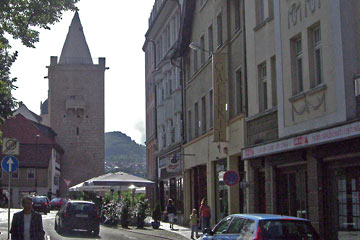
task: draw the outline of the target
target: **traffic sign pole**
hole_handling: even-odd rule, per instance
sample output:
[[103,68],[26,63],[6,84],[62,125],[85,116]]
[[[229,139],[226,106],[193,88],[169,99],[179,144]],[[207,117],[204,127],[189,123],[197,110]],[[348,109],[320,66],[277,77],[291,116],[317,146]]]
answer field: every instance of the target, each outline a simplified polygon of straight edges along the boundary
[[9,195],[8,204],[8,239],[10,239],[10,213],[11,197],[11,192],[10,194],[11,186],[11,172],[9,172],[8,177],[8,191]]

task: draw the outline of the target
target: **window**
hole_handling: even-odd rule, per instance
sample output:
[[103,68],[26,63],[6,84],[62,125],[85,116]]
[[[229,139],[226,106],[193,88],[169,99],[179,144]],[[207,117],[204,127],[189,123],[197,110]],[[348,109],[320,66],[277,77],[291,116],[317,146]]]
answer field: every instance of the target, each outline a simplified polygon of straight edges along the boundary
[[314,81],[315,87],[323,82],[322,65],[321,43],[321,34],[319,26],[318,28],[313,29],[312,33],[313,51],[314,71]]
[[28,168],[27,171],[27,179],[35,179],[35,169],[31,168]]
[[219,47],[223,44],[223,40],[222,25],[222,17],[220,13],[217,17],[217,46]]
[[276,58],[274,55],[271,59],[271,76],[272,94],[272,105],[273,107],[277,106],[277,95],[276,74]]
[[260,24],[264,22],[265,20],[265,11],[264,0],[257,0],[257,10],[258,20],[258,24]]
[[53,181],[55,186],[58,186],[59,184],[59,177],[58,176],[54,176],[54,180]]
[[204,52],[205,47],[205,43],[204,36],[201,36],[200,41],[201,53],[200,51],[201,56],[200,57],[200,62],[202,66],[205,62],[205,50]]
[[235,31],[239,30],[241,25],[240,10],[241,12],[240,7],[240,0],[236,0],[234,1],[235,3],[235,15],[234,13],[235,17]]
[[79,136],[79,127],[77,127],[76,130],[76,135]]
[[293,93],[294,95],[303,91],[303,74],[302,49],[302,45],[301,36],[297,38],[292,40],[292,47],[293,51],[292,52],[293,58],[292,62],[293,74]]
[[198,137],[199,135],[199,112],[198,103],[195,103],[194,108],[194,118],[195,116],[194,125],[195,135],[193,136]]
[[209,52],[209,56],[213,51],[213,28],[211,24],[208,29],[208,36]]
[[19,177],[19,169],[16,171],[11,173],[11,177],[14,179],[18,179]]
[[267,74],[266,63],[264,63],[259,66],[259,92],[260,100],[259,98],[260,111],[263,111],[267,109]]
[[202,133],[205,133],[206,131],[206,101],[205,97],[206,96],[202,97],[201,101],[201,105],[202,111],[201,109],[202,113],[201,111],[202,120],[201,129]]
[[210,125],[209,123],[211,129],[213,126],[213,109],[214,111],[213,106],[213,90],[210,90],[209,93],[209,105]]
[[198,68],[197,57],[198,59],[198,54],[197,50],[193,50],[193,73],[195,74],[197,72]]
[[172,84],[173,86],[172,75],[172,71],[168,71],[168,83],[169,95],[171,95],[173,91],[173,87]]
[[192,138],[192,114],[190,109],[188,112],[188,140],[190,141]]
[[358,77],[354,80],[355,84],[355,96],[360,96],[360,77]]
[[243,112],[243,91],[242,74],[241,69],[240,69],[236,71],[235,76],[235,80],[236,88],[235,92],[236,98],[236,113],[237,115]]
[[232,219],[232,217],[228,217],[226,218],[219,223],[216,227],[214,231],[215,234],[222,234],[226,233],[228,227]]
[[237,234],[241,233],[243,226],[245,225],[246,219],[241,218],[237,217],[235,217],[231,223],[228,229],[227,234]]
[[170,40],[171,35],[170,30],[170,26],[168,26],[166,31],[167,43],[167,49],[169,49],[171,44],[171,38]]

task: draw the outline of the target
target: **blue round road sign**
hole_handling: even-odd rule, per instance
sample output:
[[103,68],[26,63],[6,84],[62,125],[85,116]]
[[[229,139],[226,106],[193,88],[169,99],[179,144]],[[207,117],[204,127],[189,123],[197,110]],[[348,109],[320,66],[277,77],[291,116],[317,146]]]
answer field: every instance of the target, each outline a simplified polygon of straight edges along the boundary
[[14,172],[18,169],[19,165],[19,161],[13,156],[7,156],[3,158],[1,164],[2,169],[8,173]]
[[223,180],[225,184],[229,186],[233,186],[237,184],[239,181],[240,180],[239,175],[236,171],[231,170],[224,172]]

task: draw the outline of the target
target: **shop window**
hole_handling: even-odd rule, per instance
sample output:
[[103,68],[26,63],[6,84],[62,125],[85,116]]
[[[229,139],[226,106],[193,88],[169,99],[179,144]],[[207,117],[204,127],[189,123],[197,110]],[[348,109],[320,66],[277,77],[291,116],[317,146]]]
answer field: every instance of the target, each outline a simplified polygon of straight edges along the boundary
[[18,179],[19,177],[19,169],[16,171],[11,173],[12,179]]
[[338,207],[338,222],[340,231],[360,231],[360,171],[354,170],[356,169],[346,169],[346,174],[337,180],[337,185],[338,193],[337,191]]

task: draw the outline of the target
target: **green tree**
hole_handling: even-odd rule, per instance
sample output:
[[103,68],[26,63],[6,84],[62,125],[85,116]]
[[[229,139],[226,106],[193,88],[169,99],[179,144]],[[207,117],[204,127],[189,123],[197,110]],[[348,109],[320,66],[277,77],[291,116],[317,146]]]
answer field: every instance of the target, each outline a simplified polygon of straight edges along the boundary
[[8,38],[11,37],[16,40],[20,40],[22,44],[28,47],[35,48],[35,43],[39,41],[39,31],[36,29],[50,29],[50,26],[60,21],[64,11],[71,10],[77,10],[75,4],[80,0],[1,0],[0,3],[0,124],[12,114],[12,110],[17,106],[16,99],[14,99],[11,92],[16,89],[15,83],[17,78],[10,78],[10,70],[17,57],[18,53],[17,51],[12,51],[10,43]]

